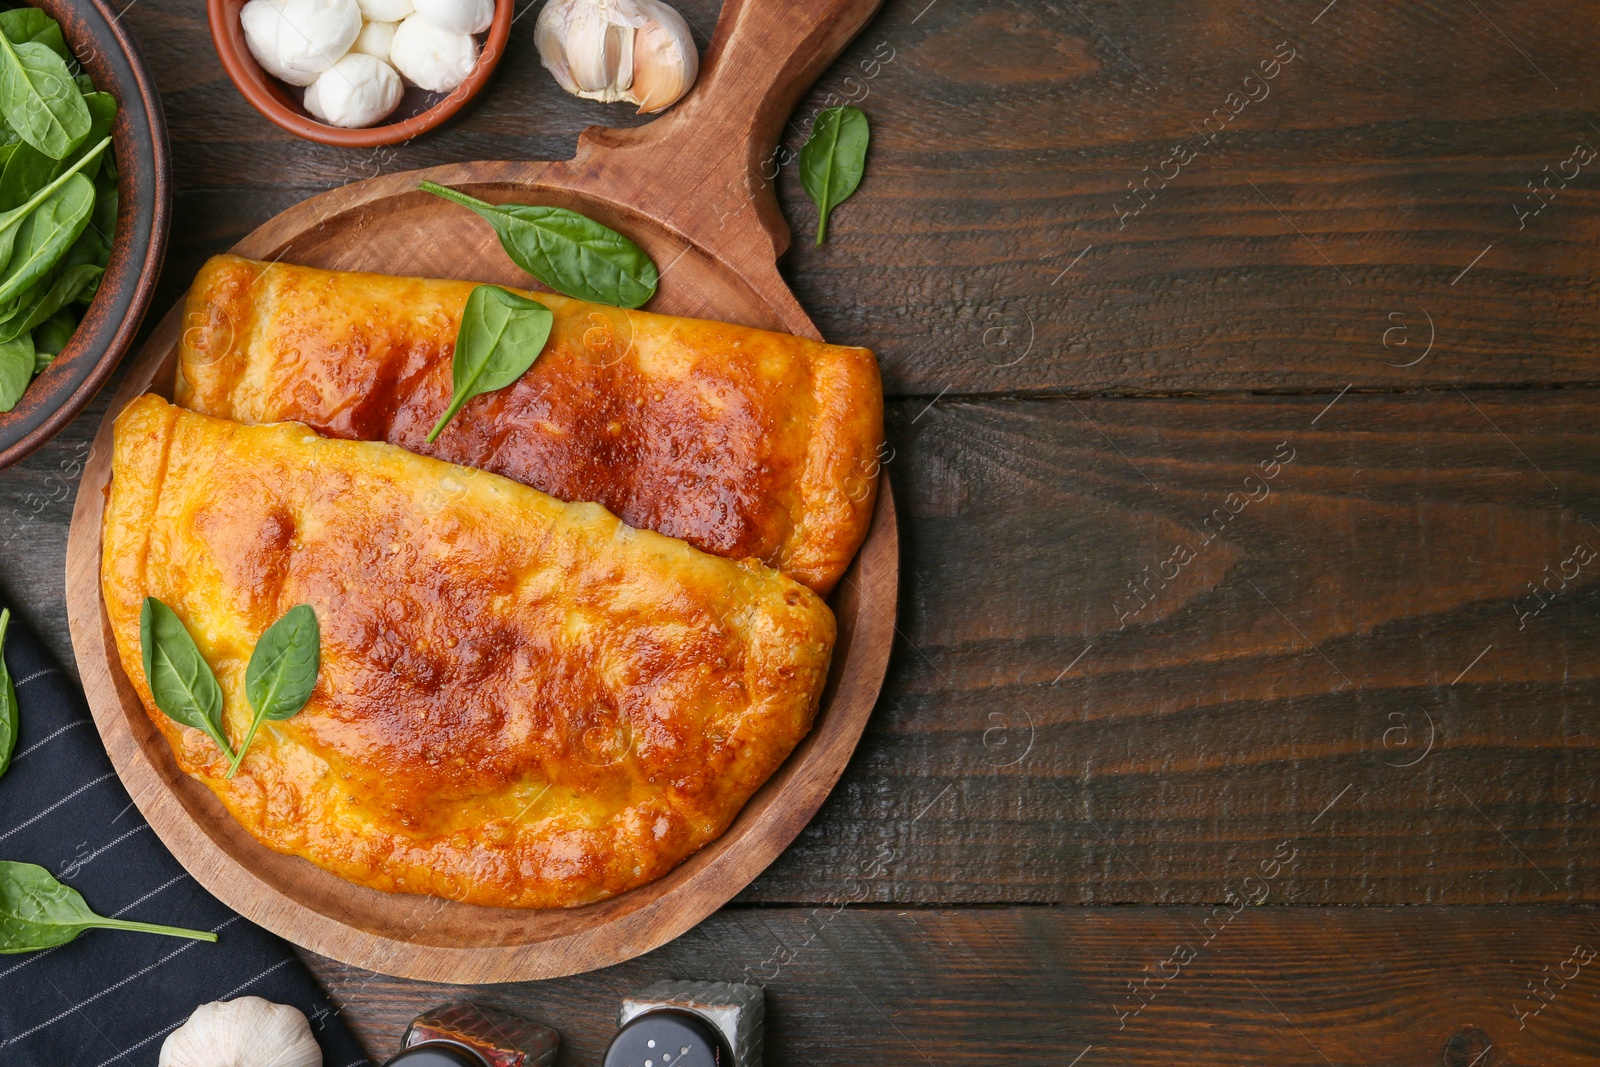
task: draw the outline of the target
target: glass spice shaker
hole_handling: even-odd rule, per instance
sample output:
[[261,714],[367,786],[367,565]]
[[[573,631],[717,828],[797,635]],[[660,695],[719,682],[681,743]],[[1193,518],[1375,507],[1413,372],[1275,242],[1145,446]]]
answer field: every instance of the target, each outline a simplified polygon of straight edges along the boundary
[[618,1021],[621,1028],[608,1049],[603,1062],[604,1067],[761,1067],[765,1009],[763,989],[752,983],[670,980],[656,983],[624,999]]
[[549,1067],[555,1058],[560,1037],[554,1029],[524,1020],[493,1008],[465,1002],[452,1002],[434,1007],[416,1016],[402,1038],[402,1050],[388,1061],[384,1067]]

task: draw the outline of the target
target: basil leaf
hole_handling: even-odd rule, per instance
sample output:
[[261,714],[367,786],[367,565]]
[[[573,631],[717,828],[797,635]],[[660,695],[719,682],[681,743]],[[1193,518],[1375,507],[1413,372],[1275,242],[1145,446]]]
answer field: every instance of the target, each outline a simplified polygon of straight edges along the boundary
[[168,606],[154,597],[146,597],[141,608],[140,629],[144,671],[153,699],[159,710],[178,723],[202,730],[231,760],[235,757],[222,732],[222,694],[215,676],[182,622]]
[[640,307],[654,295],[659,281],[658,271],[647,253],[631,240],[597,222],[569,209],[521,204],[492,205],[431,181],[423,181],[419,188],[469,208],[493,225],[507,255],[523,270],[556,291],[587,301],[629,308]]
[[81,93],[61,57],[44,44],[34,41],[13,45],[4,35],[0,35],[0,110],[7,122],[26,142],[53,159],[62,159],[86,139],[90,126],[90,115]]
[[18,733],[18,702],[12,677],[5,663],[3,654],[6,633],[9,625],[10,613],[8,609],[0,609],[0,777],[8,770]]
[[822,110],[814,121],[811,135],[800,152],[799,163],[801,181],[806,193],[820,210],[815,246],[824,243],[830,212],[855,192],[862,179],[870,134],[867,120],[863,112],[851,105]]
[[71,62],[73,57],[67,46],[59,23],[39,8],[20,7],[0,12],[0,32],[13,44],[36,42],[46,45],[64,61]]
[[455,343],[452,368],[453,392],[451,403],[426,438],[434,443],[444,428],[469,399],[510,385],[530,368],[547,342],[553,323],[553,313],[542,304],[494,286],[480,285],[472,290],[464,308]]
[[0,277],[0,301],[6,301],[22,294],[48,274],[65,255],[87,226],[94,207],[95,193],[93,183],[79,174],[73,174],[69,181],[30,214],[18,228],[11,257]]
[[34,376],[35,358],[31,337],[25,334],[20,337],[0,344],[0,412],[9,412],[14,408]]
[[292,717],[304,708],[314,690],[320,666],[320,628],[315,612],[309,605],[301,604],[291,609],[263,634],[252,653],[246,672],[246,695],[254,711],[251,725],[230,766],[227,778],[234,776],[262,721],[268,719],[279,721]]
[[12,954],[49,948],[68,943],[87,929],[98,928],[144,932],[216,942],[216,933],[102,917],[93,912],[78,892],[59,882],[44,868],[35,864],[0,860],[0,953]]

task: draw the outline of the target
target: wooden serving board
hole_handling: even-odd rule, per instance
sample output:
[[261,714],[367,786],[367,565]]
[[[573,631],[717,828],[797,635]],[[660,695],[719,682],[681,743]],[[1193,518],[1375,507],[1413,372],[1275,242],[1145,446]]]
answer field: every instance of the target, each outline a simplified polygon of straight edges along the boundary
[[[72,641],[90,707],[119,776],[163,842],[195,877],[228,906],[299,945],[349,964],[392,975],[463,984],[548,978],[607,966],[660,946],[704,919],[754,879],[807,824],[842,773],[876,700],[893,642],[898,580],[898,538],[892,496],[883,480],[869,538],[830,601],[840,625],[832,669],[815,727],[719,839],[654,883],[593,905],[563,910],[492,909],[421,896],[389,894],[353,885],[303,860],[269,851],[238,826],[206,788],[180,772],[121,669],[102,604],[98,579],[103,508],[110,475],[111,420],[128,401],[148,390],[171,396],[182,305],[169,313],[133,361],[86,463],[69,534],[66,583]],[[727,0],[694,92],[663,118],[634,130],[586,130],[573,161],[552,163],[474,162],[377,177],[314,197],[269,221],[233,248],[240,255],[332,268],[459,278],[533,287],[505,256],[488,226],[462,209],[415,189],[424,177],[488,200],[568,205],[638,240],[662,268],[662,286],[649,309],[819,336],[775,268],[788,236],[763,165],[800,94],[867,21],[882,0],[827,0],[794,6],[782,0]]]

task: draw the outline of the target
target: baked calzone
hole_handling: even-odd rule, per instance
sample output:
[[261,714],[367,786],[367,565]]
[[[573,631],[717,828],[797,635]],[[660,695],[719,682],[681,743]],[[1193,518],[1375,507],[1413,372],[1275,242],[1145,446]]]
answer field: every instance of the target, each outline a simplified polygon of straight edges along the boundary
[[431,445],[425,438],[451,400],[453,342],[472,283],[321,270],[221,255],[201,269],[186,299],[176,402],[208,415],[253,423],[297,421],[331,437],[388,442],[418,453],[498,473],[567,501],[598,501],[633,527],[654,530],[724,557],[759,559],[826,595],[864,541],[873,511],[883,430],[882,385],[872,352],[734,325],[618,309],[545,293],[525,293],[552,308],[556,321],[548,343],[532,369],[509,387],[471,400]]
[[[116,419],[112,484],[103,522],[103,599],[124,669],[184,771],[205,784],[256,839],[366,886],[506,907],[568,906],[593,901],[655,879],[718,835],[808,731],[827,675],[836,629],[831,611],[811,589],[760,563],[727,560],[658,534],[631,528],[596,503],[569,504],[497,475],[424,457],[390,445],[329,439],[296,424],[250,426],[203,416],[145,395]],[[253,647],[265,629],[294,604],[310,604],[321,622],[321,669],[311,700],[297,716],[264,724],[233,780],[215,743],[157,711],[141,665],[139,614],[147,595],[175,610],[218,677],[224,696],[224,731],[236,745],[250,722],[243,677]]]

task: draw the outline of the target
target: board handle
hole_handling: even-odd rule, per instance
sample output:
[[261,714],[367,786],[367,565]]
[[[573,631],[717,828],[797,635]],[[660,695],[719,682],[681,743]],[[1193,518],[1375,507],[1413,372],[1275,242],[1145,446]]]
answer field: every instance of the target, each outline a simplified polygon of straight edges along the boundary
[[772,263],[788,247],[790,235],[774,194],[774,153],[783,126],[802,94],[839,55],[882,4],[880,0],[726,0],[694,89],[662,118],[632,129],[590,128],[581,135],[572,173],[615,198],[622,187],[635,187],[634,203],[649,204],[649,213],[728,263],[748,262],[755,248]]

